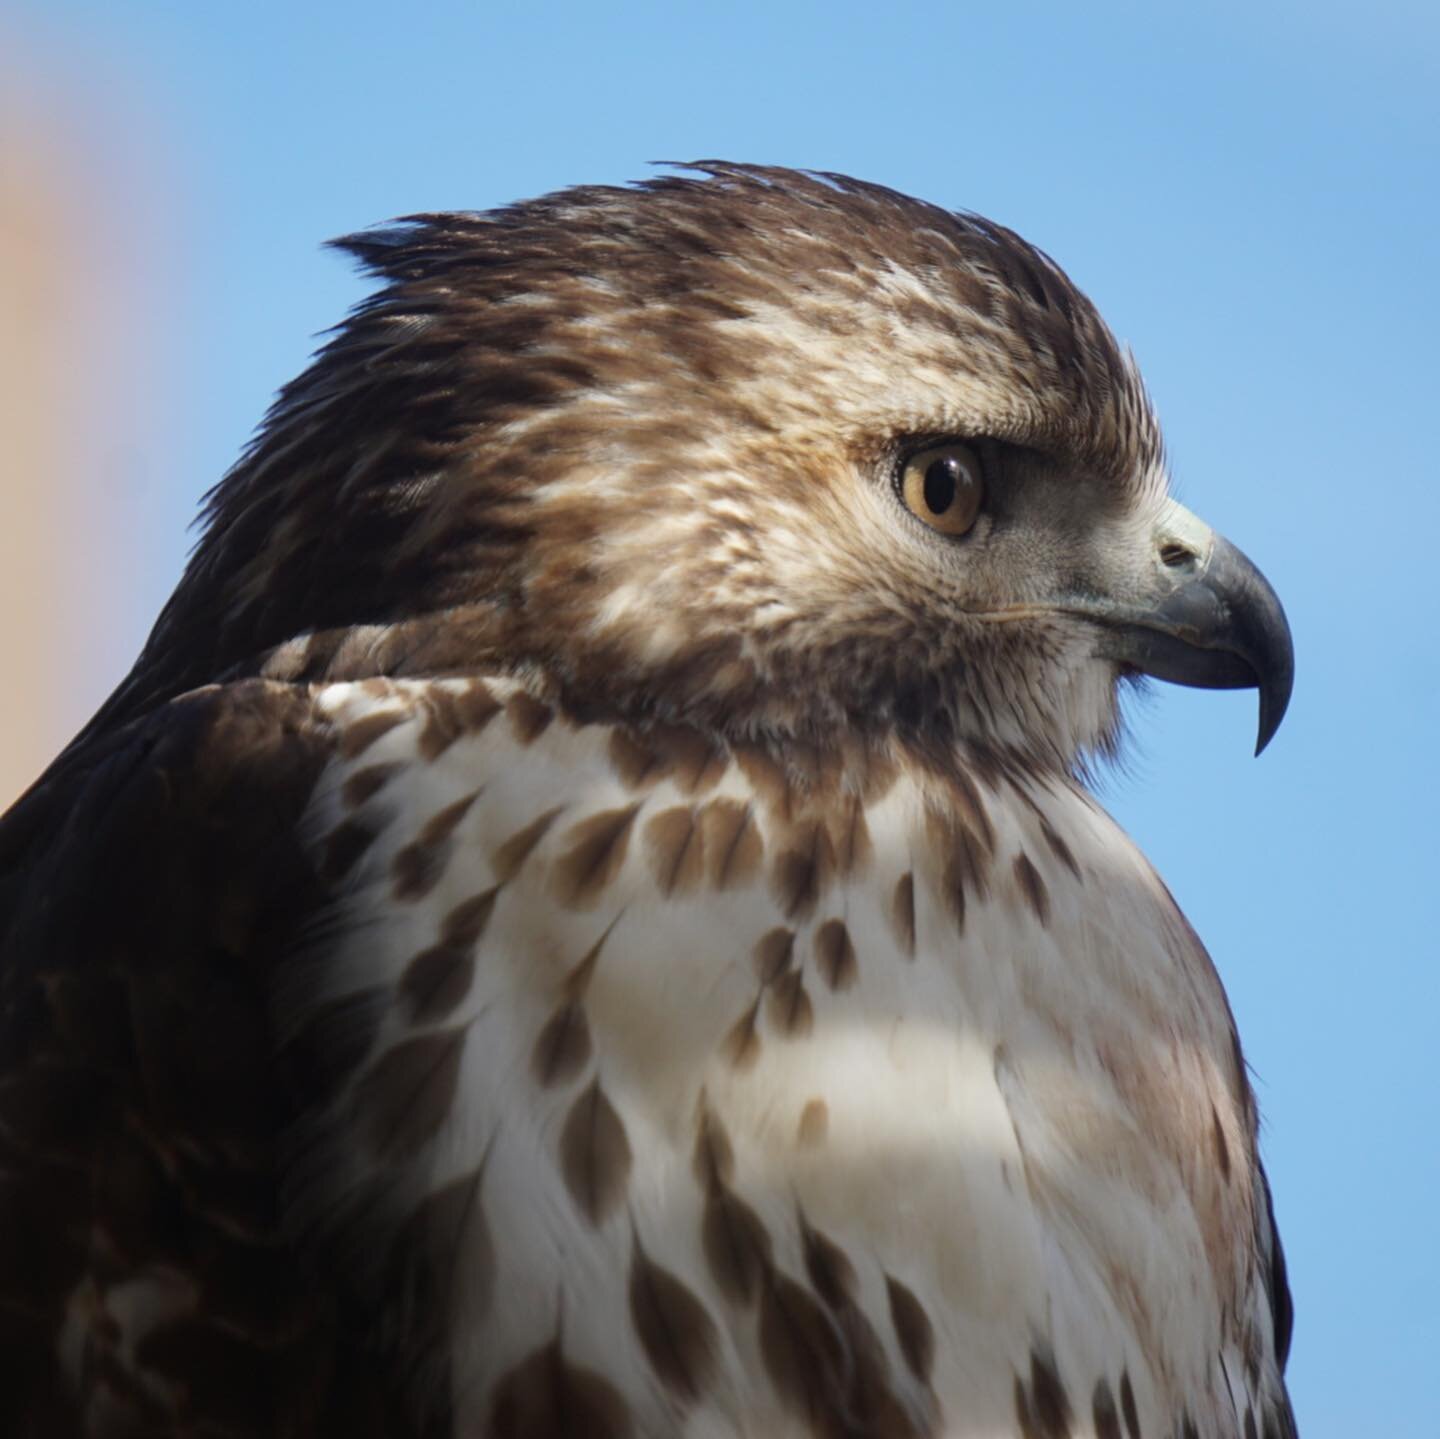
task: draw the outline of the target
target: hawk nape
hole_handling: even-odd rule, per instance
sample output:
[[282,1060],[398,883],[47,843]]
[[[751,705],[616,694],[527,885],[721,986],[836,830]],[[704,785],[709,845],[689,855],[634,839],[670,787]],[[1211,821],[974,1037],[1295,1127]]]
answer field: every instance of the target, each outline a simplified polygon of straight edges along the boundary
[[1167,497],[1160,436],[1137,373],[1089,303],[1048,258],[1002,227],[839,177],[715,163],[625,189],[579,188],[488,214],[425,215],[341,242],[381,283],[277,402],[250,451],[208,499],[206,535],[130,677],[0,828],[0,1429],[19,1436],[445,1436],[1280,1439],[1295,1432],[1282,1377],[1291,1317],[1244,1063],[1218,976],[1160,879],[1084,788],[1087,764],[1117,747],[1119,691],[1137,676],[1260,690],[1262,746],[1284,714],[1293,660],[1280,603],[1248,560]]

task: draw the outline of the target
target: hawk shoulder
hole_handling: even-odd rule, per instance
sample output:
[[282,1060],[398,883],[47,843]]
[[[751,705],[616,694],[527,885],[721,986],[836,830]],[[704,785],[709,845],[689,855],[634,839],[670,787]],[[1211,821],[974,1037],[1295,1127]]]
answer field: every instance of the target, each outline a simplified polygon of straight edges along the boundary
[[[0,1429],[20,1436],[190,1432],[188,1415],[204,1414],[214,1435],[304,1433],[303,1417],[320,1413],[322,1375],[333,1401],[348,1351],[338,1310],[308,1264],[283,1241],[275,1202],[278,1143],[294,1087],[273,1063],[269,995],[277,967],[316,911],[321,886],[298,827],[332,739],[305,688],[251,681],[196,691],[70,749],[0,824],[0,1206]],[[362,1397],[374,1387],[358,1369],[351,1393]]]

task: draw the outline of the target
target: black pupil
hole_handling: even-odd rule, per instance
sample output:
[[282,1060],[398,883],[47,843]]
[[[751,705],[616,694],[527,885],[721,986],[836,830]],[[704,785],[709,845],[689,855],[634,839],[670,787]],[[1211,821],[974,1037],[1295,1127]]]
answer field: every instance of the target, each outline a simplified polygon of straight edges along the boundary
[[931,513],[938,515],[945,513],[954,503],[961,469],[960,461],[953,456],[933,460],[924,473],[924,500]]

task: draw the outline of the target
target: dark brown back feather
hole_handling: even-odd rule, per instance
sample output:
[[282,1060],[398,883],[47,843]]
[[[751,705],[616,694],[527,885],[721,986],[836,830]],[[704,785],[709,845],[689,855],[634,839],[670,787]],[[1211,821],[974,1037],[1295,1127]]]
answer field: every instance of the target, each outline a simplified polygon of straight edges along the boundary
[[[298,822],[331,741],[303,688],[253,682],[196,693],[70,751],[0,823],[0,1434],[60,1439],[95,1432],[193,1433],[142,1384],[101,1301],[111,1286],[168,1272],[195,1286],[196,1301],[146,1336],[135,1357],[147,1380],[182,1385],[190,1412],[207,1416],[207,1436],[264,1436],[384,1432],[373,1420],[392,1406],[367,1375],[338,1304],[307,1262],[288,1248],[278,1229],[277,1140],[296,1105],[286,1072],[274,1063],[267,981],[324,898],[299,843]],[[86,1349],[84,1394],[69,1395],[58,1370],[60,1329],[68,1321]],[[339,1416],[342,1373],[357,1407]]]

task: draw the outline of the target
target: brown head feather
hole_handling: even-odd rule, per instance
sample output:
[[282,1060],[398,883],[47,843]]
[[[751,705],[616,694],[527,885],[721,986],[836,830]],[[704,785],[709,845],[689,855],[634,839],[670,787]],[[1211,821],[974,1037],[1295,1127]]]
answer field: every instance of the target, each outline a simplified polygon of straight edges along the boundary
[[[916,435],[980,435],[1124,508],[1159,490],[1159,437],[1135,371],[1089,303],[1047,257],[1002,227],[845,178],[714,163],[629,188],[577,188],[487,214],[424,215],[338,242],[383,281],[278,400],[250,451],[208,498],[206,534],[135,671],[102,717],[124,718],[197,684],[248,674],[303,678],[430,674],[488,665],[542,674],[559,696],[591,711],[665,715],[736,732],[815,732],[833,724],[897,724],[1020,744],[1049,717],[1001,662],[1020,638],[1016,627],[966,625],[977,593],[950,593],[947,577],[905,536],[887,481],[898,447]],[[1079,744],[1104,742],[1109,713],[1078,736],[1046,737],[1032,747],[1068,761]],[[1026,633],[1029,659],[1045,661],[1062,645],[1051,635]]]

